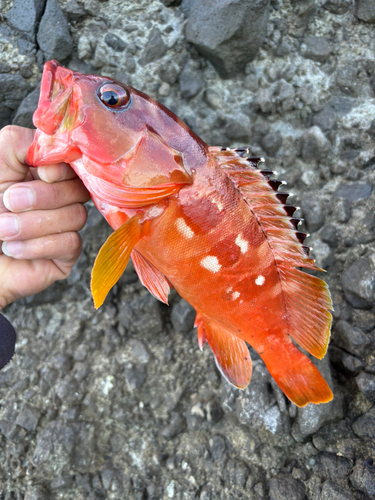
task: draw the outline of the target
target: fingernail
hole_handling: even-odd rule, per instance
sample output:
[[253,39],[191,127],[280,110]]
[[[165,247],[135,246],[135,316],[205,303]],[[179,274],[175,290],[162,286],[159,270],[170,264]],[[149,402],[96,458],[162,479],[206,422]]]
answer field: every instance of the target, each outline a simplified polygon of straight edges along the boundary
[[4,254],[10,257],[19,257],[21,254],[21,242],[17,241],[13,241],[15,242],[3,242],[2,246],[2,250]]
[[6,190],[4,194],[3,201],[6,208],[11,211],[21,211],[31,209],[35,203],[35,195],[34,190],[27,186],[20,186],[18,187],[11,187]]
[[18,235],[19,231],[19,222],[18,217],[14,216],[4,215],[0,217],[0,240],[5,238],[14,236]]
[[68,168],[66,164],[58,164],[51,166],[43,166],[38,168],[38,174],[41,180],[47,183],[58,182],[64,180],[67,174]]

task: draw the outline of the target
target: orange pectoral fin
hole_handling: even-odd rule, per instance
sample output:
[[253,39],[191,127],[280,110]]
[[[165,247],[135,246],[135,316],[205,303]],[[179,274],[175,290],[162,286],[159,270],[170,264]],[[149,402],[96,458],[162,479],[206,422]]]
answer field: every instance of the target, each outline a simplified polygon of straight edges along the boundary
[[216,322],[205,320],[198,312],[195,324],[198,330],[198,342],[201,350],[205,341],[207,341],[213,352],[217,366],[224,377],[233,385],[237,388],[243,389],[249,384],[252,373],[252,366],[250,354],[245,341],[236,337]]
[[170,290],[170,286],[166,277],[152,264],[136,250],[132,250],[131,257],[137,274],[143,286],[147,288],[151,294],[161,301],[168,305],[168,297]]
[[95,307],[97,309],[102,305],[107,295],[111,289],[117,282],[123,273],[126,267],[133,249],[142,236],[141,226],[139,220],[139,216],[135,215],[113,233],[109,237],[101,248],[96,258],[92,272],[91,281],[91,289]]

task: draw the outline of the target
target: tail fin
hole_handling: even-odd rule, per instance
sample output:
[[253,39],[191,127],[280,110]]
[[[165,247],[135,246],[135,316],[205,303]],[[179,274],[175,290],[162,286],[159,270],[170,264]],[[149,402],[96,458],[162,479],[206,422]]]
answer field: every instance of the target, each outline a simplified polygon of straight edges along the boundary
[[270,373],[276,382],[289,399],[298,406],[302,407],[309,403],[326,403],[333,399],[332,391],[318,370],[310,360],[286,336],[285,339],[272,337],[272,341],[265,346],[263,351],[258,350]]

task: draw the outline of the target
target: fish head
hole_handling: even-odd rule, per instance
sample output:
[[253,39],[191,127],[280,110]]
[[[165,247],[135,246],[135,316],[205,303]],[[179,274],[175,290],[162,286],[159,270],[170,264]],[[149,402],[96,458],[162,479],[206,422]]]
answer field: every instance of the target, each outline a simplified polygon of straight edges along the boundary
[[191,177],[184,164],[183,154],[171,147],[170,142],[182,122],[164,107],[144,94],[120,82],[103,76],[85,75],[60,66],[56,61],[50,61],[45,64],[42,79],[39,103],[33,118],[37,131],[25,162],[34,167],[60,162],[72,163],[83,158],[97,176],[110,181],[134,187],[152,186],[174,182],[185,184],[191,183]]

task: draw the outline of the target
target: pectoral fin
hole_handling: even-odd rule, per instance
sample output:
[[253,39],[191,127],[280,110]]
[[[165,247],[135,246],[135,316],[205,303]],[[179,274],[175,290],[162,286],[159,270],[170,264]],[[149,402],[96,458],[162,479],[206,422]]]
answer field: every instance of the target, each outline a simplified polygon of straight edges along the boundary
[[109,236],[109,237],[101,248],[96,258],[92,272],[91,281],[91,289],[94,302],[95,308],[99,308],[103,303],[107,295],[111,289],[117,282],[123,273],[129,260],[132,251],[134,247],[141,238],[142,233],[138,215],[135,215]]
[[170,290],[170,286],[166,277],[152,264],[136,250],[133,250],[131,255],[135,270],[143,286],[147,288],[151,294],[161,301],[168,305],[168,297]]
[[250,355],[246,343],[242,340],[235,336],[218,323],[206,320],[203,316],[198,313],[195,322],[198,332],[198,339],[199,347],[202,349],[205,342],[207,341],[213,352],[217,366],[224,377],[233,385],[237,388],[243,389],[249,384],[252,373],[252,364]]

